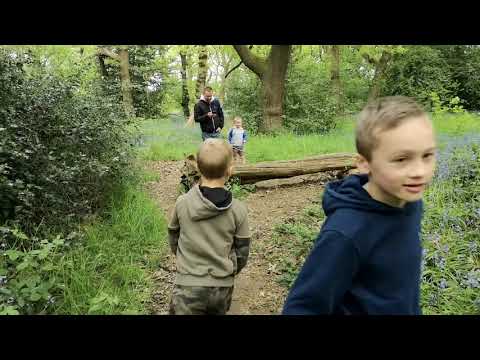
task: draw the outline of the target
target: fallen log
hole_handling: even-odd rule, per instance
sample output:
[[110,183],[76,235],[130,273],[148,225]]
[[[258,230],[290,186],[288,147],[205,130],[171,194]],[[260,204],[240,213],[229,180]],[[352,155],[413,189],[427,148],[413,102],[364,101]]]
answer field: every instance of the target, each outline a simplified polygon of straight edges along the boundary
[[345,172],[355,167],[355,154],[347,153],[337,153],[317,156],[299,160],[285,160],[234,166],[233,175],[239,178],[242,183],[254,183],[262,180],[283,178],[316,173],[327,171],[341,170]]
[[[328,171],[340,170],[343,172],[347,172],[355,167],[355,154],[349,153],[336,153],[310,157],[298,160],[284,160],[242,165],[235,165],[233,169],[233,176],[239,178],[241,184],[246,184],[255,183],[264,180],[286,178],[303,175],[312,174]],[[194,155],[190,155],[186,158],[183,173],[184,175],[190,178],[198,177],[198,170],[195,157]]]
[[289,186],[308,183],[316,182],[320,182],[324,183],[331,180],[337,176],[324,172],[295,176],[287,178],[275,179],[264,180],[254,183],[256,189],[269,189],[276,188],[282,186]]

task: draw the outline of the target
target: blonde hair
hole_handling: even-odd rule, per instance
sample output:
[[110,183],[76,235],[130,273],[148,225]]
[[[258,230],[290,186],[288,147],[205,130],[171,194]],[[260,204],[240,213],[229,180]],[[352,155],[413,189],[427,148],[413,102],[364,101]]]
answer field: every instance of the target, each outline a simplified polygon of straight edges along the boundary
[[228,168],[231,166],[233,157],[232,149],[224,140],[208,138],[201,144],[197,153],[197,165],[200,172],[206,179],[218,179],[224,177],[227,173]]
[[239,116],[235,116],[233,120],[233,123],[236,123],[234,122],[238,120],[243,123],[243,119]]
[[370,161],[372,152],[378,144],[378,136],[379,132],[394,129],[407,120],[414,117],[423,117],[429,119],[426,113],[416,101],[411,98],[403,96],[391,96],[377,99],[368,103],[359,115],[357,121],[355,132],[355,137],[357,152]]

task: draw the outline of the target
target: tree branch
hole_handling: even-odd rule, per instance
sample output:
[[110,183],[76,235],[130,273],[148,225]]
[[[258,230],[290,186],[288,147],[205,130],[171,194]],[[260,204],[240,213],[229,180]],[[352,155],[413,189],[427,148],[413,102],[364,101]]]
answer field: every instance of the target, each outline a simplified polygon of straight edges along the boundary
[[227,72],[227,73],[224,77],[224,79],[226,79],[228,75],[236,69],[243,64],[243,61],[239,61],[241,62],[238,64]]
[[372,65],[376,65],[377,63],[374,58],[369,55],[370,54],[364,53],[363,52],[362,56],[368,63]]
[[111,50],[107,48],[102,47],[98,47],[97,50],[97,52],[98,54],[107,56],[118,61],[120,61],[120,59],[119,55],[115,53]]
[[244,45],[232,45],[240,57],[243,63],[253,72],[258,76],[262,78],[266,70],[266,60],[259,57],[255,55]]

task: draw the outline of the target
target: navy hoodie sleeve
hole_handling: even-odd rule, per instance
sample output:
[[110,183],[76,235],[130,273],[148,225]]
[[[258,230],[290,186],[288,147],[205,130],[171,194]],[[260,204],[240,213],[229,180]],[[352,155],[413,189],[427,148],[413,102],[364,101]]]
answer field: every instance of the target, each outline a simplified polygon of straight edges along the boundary
[[283,311],[283,315],[303,315],[332,314],[346,293],[351,287],[353,278],[359,267],[359,255],[352,241],[336,231],[321,231],[311,252],[305,262],[287,298]]

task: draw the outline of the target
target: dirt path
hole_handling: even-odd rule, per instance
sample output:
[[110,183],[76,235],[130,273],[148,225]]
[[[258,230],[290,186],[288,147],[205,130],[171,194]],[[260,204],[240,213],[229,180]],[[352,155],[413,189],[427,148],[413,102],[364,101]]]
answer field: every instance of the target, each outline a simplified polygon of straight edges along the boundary
[[[286,295],[286,289],[280,286],[275,280],[275,264],[270,264],[264,257],[265,252],[269,250],[266,239],[270,239],[275,225],[295,216],[317,199],[321,189],[321,184],[308,184],[292,187],[258,191],[249,195],[245,201],[249,211],[249,221],[252,238],[251,252],[248,264],[236,279],[232,304],[229,314],[235,315],[246,314],[280,314]],[[149,164],[149,169],[160,174],[161,178],[158,182],[151,182],[147,185],[149,191],[168,217],[176,201],[182,161],[157,161]],[[173,284],[174,272],[174,256],[168,255],[164,262],[164,266],[155,273],[157,287],[154,296],[154,311],[158,314],[167,314],[169,298]]]

